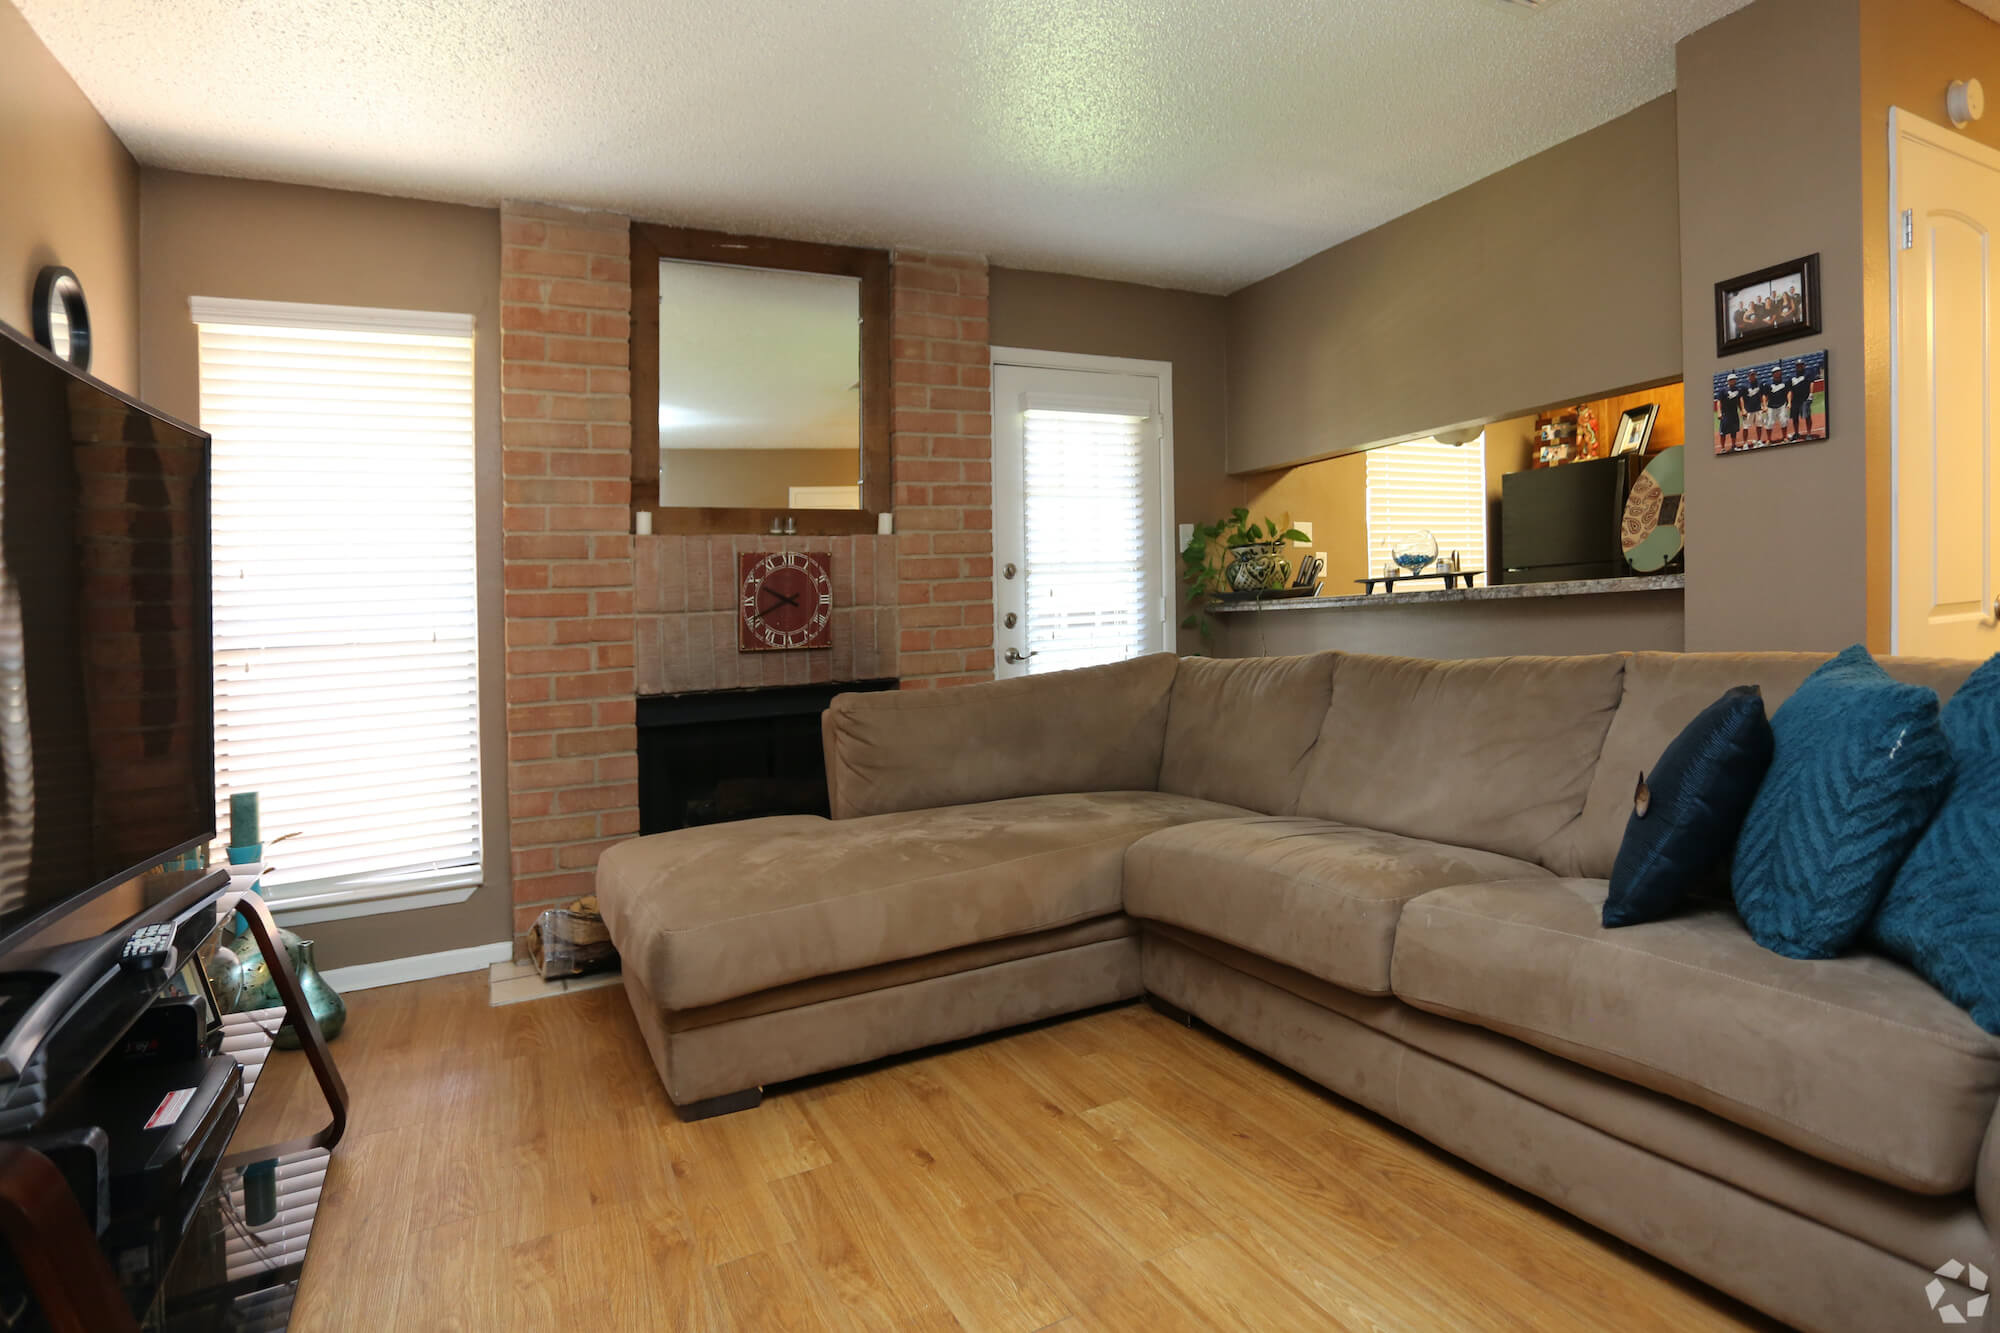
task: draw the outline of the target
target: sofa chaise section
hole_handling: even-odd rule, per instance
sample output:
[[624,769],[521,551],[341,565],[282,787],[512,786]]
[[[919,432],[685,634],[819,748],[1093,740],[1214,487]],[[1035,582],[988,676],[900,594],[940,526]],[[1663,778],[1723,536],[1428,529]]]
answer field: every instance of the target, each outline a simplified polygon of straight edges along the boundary
[[762,1085],[1139,995],[1138,940],[1121,907],[1124,851],[1141,836],[1185,821],[1244,816],[1242,808],[1156,790],[1174,661],[1166,656],[1000,686],[919,695],[841,695],[824,721],[838,819],[789,816],[693,828],[633,840],[607,850],[599,863],[598,892],[607,927],[623,958],[625,986],[670,1100],[690,1119],[754,1105]]

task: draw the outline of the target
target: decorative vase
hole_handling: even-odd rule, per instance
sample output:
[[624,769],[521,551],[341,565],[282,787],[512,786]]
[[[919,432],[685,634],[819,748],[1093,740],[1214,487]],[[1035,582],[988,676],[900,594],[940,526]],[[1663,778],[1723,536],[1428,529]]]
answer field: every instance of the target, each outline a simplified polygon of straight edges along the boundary
[[1438,556],[1438,544],[1434,535],[1428,531],[1418,531],[1407,536],[1393,545],[1391,549],[1392,559],[1407,577],[1420,574]]
[[[246,930],[239,934],[232,946],[240,964],[241,989],[236,1007],[237,1011],[251,1011],[275,1007],[282,1004],[269,967],[253,934]],[[295,972],[301,940],[294,932],[281,928],[277,932],[278,941],[293,961]]]
[[[344,1026],[347,1010],[344,1000],[331,986],[317,968],[314,953],[315,941],[301,940],[295,958],[295,968],[305,1000],[326,1041],[330,1042],[338,1036]],[[288,1024],[279,1031],[274,1042],[279,1049],[297,1050],[302,1043],[294,1027]]]
[[244,989],[243,965],[241,959],[233,948],[224,945],[216,948],[204,962],[204,969],[209,985],[222,1012],[231,1013],[236,1011]]
[[[313,941],[301,939],[296,933],[280,927],[277,940],[286,952],[310,1010],[319,1021],[323,1034],[330,1042],[342,1028],[347,1011],[343,1000],[316,968]],[[244,1011],[277,1007],[283,1005],[269,967],[253,936],[246,931],[232,946],[240,965],[241,992],[233,1010]],[[288,1026],[280,1031],[277,1042],[280,1049],[297,1049],[299,1042]]]
[[1225,567],[1225,580],[1233,591],[1244,592],[1264,590],[1283,586],[1288,572],[1282,552],[1283,544],[1278,542],[1264,542],[1229,547],[1229,561]]

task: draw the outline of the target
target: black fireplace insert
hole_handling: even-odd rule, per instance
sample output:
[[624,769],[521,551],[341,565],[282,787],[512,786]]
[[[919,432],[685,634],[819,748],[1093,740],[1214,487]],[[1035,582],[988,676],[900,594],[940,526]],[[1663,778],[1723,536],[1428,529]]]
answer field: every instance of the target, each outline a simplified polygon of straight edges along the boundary
[[640,697],[637,702],[640,832],[646,834],[691,826],[782,814],[829,814],[829,801],[821,739],[821,715],[836,694],[896,689],[896,679]]

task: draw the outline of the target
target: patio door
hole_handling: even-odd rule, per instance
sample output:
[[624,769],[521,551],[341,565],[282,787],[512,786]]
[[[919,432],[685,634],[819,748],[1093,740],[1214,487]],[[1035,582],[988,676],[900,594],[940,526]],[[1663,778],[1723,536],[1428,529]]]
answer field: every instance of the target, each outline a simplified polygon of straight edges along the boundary
[[1170,364],[994,349],[995,675],[1007,677],[1108,663],[1162,650],[1172,644]]

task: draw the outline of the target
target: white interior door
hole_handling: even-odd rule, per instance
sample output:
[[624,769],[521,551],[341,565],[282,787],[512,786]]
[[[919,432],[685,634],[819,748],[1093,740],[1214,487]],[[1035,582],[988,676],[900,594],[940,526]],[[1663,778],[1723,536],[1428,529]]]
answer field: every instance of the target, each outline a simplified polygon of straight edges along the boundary
[[1977,659],[2000,651],[1999,532],[1995,532],[1996,470],[1993,411],[1996,295],[1995,233],[2000,229],[2000,154],[1914,116],[1891,112],[1894,437],[1893,441],[1892,650],[1900,654]]
[[1161,650],[1170,643],[1171,561],[1170,366],[1108,359],[996,352],[993,377],[996,674],[1005,677],[1102,664]]

